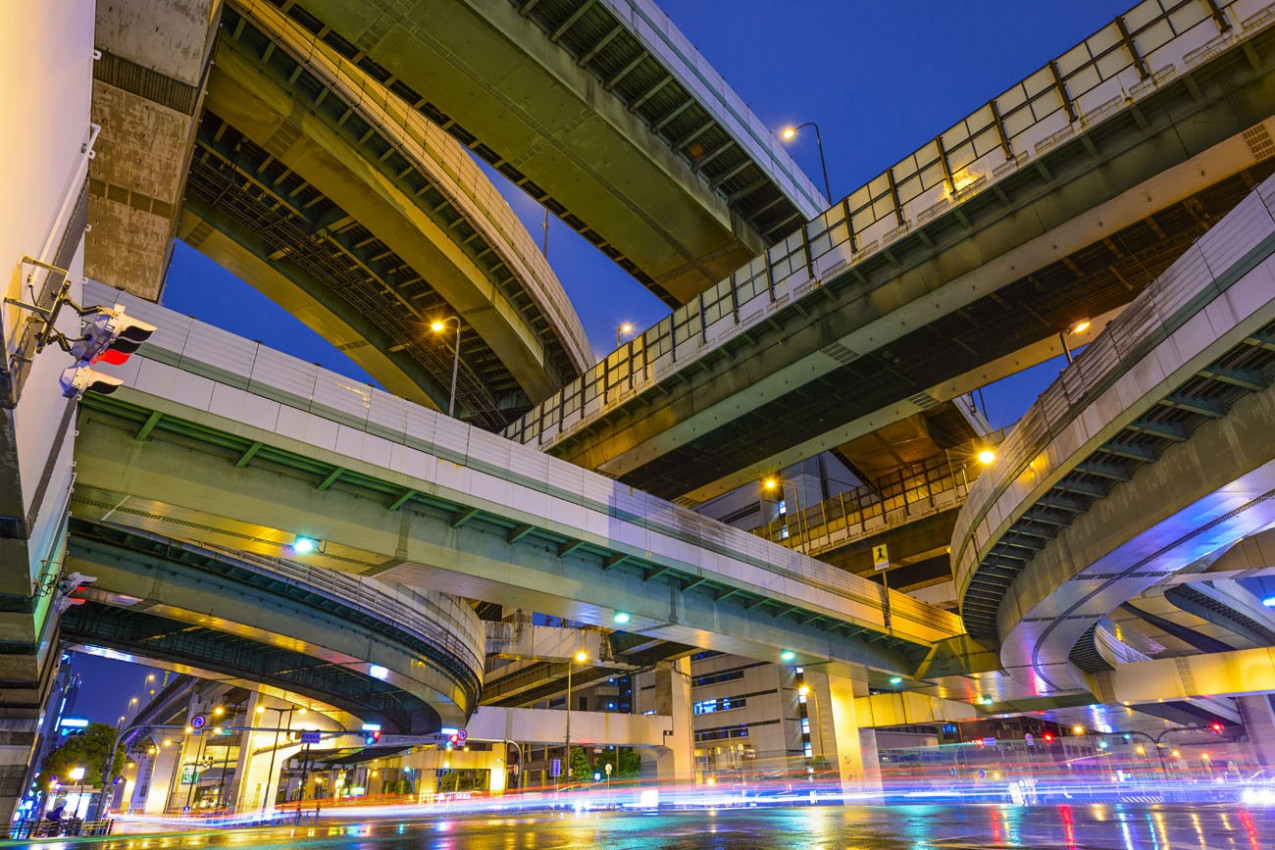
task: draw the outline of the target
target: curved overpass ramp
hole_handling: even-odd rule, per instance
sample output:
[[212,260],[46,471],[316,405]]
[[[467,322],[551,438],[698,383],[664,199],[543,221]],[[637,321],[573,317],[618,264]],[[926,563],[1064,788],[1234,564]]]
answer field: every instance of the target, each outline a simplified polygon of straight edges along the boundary
[[[102,124],[101,151],[91,174],[93,230],[86,262],[88,275],[148,298],[157,298],[171,232],[271,297],[363,366],[375,379],[400,396],[445,410],[451,383],[453,334],[431,334],[430,321],[455,315],[463,322],[456,407],[463,417],[494,430],[577,375],[593,360],[583,329],[559,282],[524,227],[460,142],[399,99],[391,89],[268,3],[221,3],[177,9],[177,0],[124,0],[99,9],[104,78],[95,87],[95,113]],[[181,110],[169,117],[162,97],[179,85],[159,71],[167,52],[206,58],[187,71]],[[136,37],[139,18],[181,30],[166,47]],[[114,215],[120,197],[129,215]],[[138,114],[153,116],[140,128]]]
[[201,672],[234,677],[318,700],[396,733],[428,734],[443,726],[462,726],[476,708],[483,670],[484,632],[475,612],[461,600],[435,591],[407,591],[370,578],[349,576],[327,569],[214,549],[134,530],[76,519],[71,522],[68,567],[97,578],[75,594],[87,603],[69,608],[61,620],[62,639],[97,645]]
[[278,3],[293,20],[320,36],[495,167],[674,308],[685,303],[825,207],[825,200],[782,148],[772,129],[763,125],[654,3],[631,0],[517,0],[429,0],[408,4],[379,0],[352,5],[341,0]]
[[[999,647],[1001,662],[1020,685],[1039,695],[1092,690],[1092,685],[1070,657],[1078,641],[1120,604],[1211,554],[1275,521],[1275,362],[1275,181],[1267,180],[1186,253],[1091,344],[1031,408],[1002,445],[996,466],[975,483],[957,522],[952,548],[962,616],[970,635]],[[1208,693],[1236,692],[1214,687]]]

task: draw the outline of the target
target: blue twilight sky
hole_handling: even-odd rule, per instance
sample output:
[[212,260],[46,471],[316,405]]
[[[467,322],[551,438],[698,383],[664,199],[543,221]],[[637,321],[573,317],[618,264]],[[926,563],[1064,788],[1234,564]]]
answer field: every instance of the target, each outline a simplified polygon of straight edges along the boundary
[[[760,118],[774,128],[815,120],[820,125],[833,195],[844,196],[1133,5],[1129,0],[793,0],[664,0],[660,5]],[[361,380],[371,380],[354,363],[257,292],[179,242],[163,298],[165,305]],[[644,329],[665,316],[668,308],[555,218],[550,223],[548,257],[577,310],[597,354],[613,349],[616,325],[627,320]],[[1012,423],[1061,369],[1061,357],[988,388],[984,397],[994,426]],[[533,200],[488,169],[539,244],[544,211]],[[77,709],[114,722],[122,695],[113,688],[85,687]],[[792,154],[818,187],[822,182],[814,136],[802,135],[792,144]],[[87,681],[111,681],[98,675],[103,659],[81,658]]]

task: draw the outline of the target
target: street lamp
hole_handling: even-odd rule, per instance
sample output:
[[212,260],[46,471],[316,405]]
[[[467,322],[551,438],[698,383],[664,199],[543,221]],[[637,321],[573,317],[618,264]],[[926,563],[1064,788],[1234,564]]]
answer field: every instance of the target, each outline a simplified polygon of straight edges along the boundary
[[1059,338],[1068,364],[1074,363],[1074,358],[1068,345],[1066,337],[1069,335],[1082,333],[1089,329],[1091,323],[1089,319],[1081,319],[1069,325],[1064,331],[1059,333]]
[[762,483],[764,490],[771,493],[778,491],[781,500],[785,499],[785,489],[788,485],[792,485],[793,502],[797,523],[797,533],[802,536],[800,550],[803,554],[807,551],[808,541],[808,525],[804,524],[796,482],[776,476],[767,476]]
[[573,662],[584,663],[588,658],[587,653],[580,649],[568,662],[567,692],[566,703],[566,728],[564,744],[567,777],[570,781],[571,768],[570,743],[571,721],[572,679]]
[[616,348],[619,349],[623,343],[623,338],[633,333],[634,327],[631,323],[626,321],[618,325],[616,331]]
[[815,122],[808,122],[795,126],[785,127],[780,134],[781,139],[786,143],[796,138],[800,130],[806,127],[814,127],[825,186],[825,191],[828,201],[832,202],[832,198],[819,127]]
[[431,330],[435,333],[442,333],[445,329],[447,322],[454,321],[456,325],[456,338],[454,348],[454,358],[450,390],[448,413],[449,417],[454,417],[454,410],[459,360],[459,353],[461,341],[461,321],[459,316],[451,316],[441,320],[434,320],[431,324]]
[[803,681],[798,690],[799,695],[805,699],[805,704],[809,707],[813,707],[813,717],[808,713],[807,720],[814,725],[815,735],[811,738],[816,748],[812,753],[812,766],[817,759],[822,759],[822,733],[819,718],[817,702],[809,685]]

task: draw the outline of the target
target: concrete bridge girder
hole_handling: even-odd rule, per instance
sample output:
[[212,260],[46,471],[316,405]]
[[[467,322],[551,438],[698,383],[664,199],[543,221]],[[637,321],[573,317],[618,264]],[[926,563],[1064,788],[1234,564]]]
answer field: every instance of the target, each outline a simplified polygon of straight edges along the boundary
[[[427,0],[404,12],[387,2],[376,2],[372,9],[354,8],[333,0],[309,0],[304,7],[400,80],[420,91],[511,164],[582,220],[640,274],[646,284],[671,305],[685,303],[758,253],[766,244],[720,195],[642,121],[510,3]],[[803,205],[803,218],[815,212],[808,202]],[[467,45],[462,55],[453,45]]]
[[[660,525],[639,529],[627,516],[684,512],[592,479],[566,484],[574,476],[588,474],[440,417],[410,427],[438,449],[435,456],[145,358],[119,372],[133,388],[150,388],[135,396],[169,415],[205,419],[263,442],[317,454],[361,479],[380,477],[406,496],[381,502],[343,492],[339,482],[327,490],[290,475],[239,466],[158,439],[140,443],[108,426],[97,432],[115,446],[93,448],[86,429],[81,439],[83,508],[91,489],[130,491],[129,502],[113,514],[122,522],[131,516],[162,528],[164,513],[234,530],[226,544],[242,548],[245,540],[287,542],[290,529],[309,530],[382,578],[481,598],[494,595],[513,605],[598,623],[609,622],[616,600],[632,600],[633,631],[705,646],[707,640],[744,653],[772,657],[776,648],[794,641],[847,662],[896,664],[889,651],[801,624],[801,619],[780,622],[763,608],[734,605],[704,593],[681,593],[666,581],[647,581],[671,568],[721,580],[738,568],[753,598],[776,604],[791,597],[794,610],[813,605],[812,613],[864,626],[882,614],[856,599],[849,585],[880,597],[881,589],[854,576],[832,573],[824,580],[848,587],[828,594],[762,567],[675,540],[686,532]],[[656,561],[645,573],[562,552],[539,536],[519,544],[526,532],[494,533],[465,523],[472,514],[439,516],[415,504],[400,510],[413,494],[474,505],[519,527],[607,548],[620,545],[647,564]],[[922,643],[952,618],[893,593],[895,638],[916,631]],[[720,529],[744,550],[760,545],[779,562],[807,563],[796,554],[732,530]],[[587,495],[584,502],[544,494],[544,482],[568,472],[561,485]],[[240,411],[247,422],[234,422],[212,412]],[[185,363],[218,353],[188,351]]]
[[[677,367],[663,362],[645,390],[605,406],[584,423],[566,422],[548,451],[668,498],[689,493],[699,501],[735,487],[739,479],[719,484],[713,470],[689,469],[693,449],[720,468],[725,436],[753,432],[743,427],[787,398],[791,404],[814,404],[797,390],[831,383],[833,374],[851,368],[829,352],[847,349],[861,361],[891,346],[942,316],[954,315],[1013,289],[1019,293],[1030,274],[1138,225],[1261,162],[1241,135],[1253,120],[1272,112],[1263,87],[1249,80],[1240,110],[1217,90],[1218,100],[1206,107],[1186,97],[1162,113],[1149,114],[1150,129],[1135,130],[1139,138],[1121,143],[1105,138],[1098,156],[1072,159],[1063,173],[1029,190],[1006,187],[1005,202],[988,201],[986,211],[966,209],[971,224],[925,248],[918,242],[888,249],[891,262],[867,260],[800,297],[805,316],[790,306],[772,308],[770,327],[759,323],[744,334],[718,331],[717,345],[740,340],[727,357],[683,355]],[[804,458],[920,409],[904,401],[924,384],[890,399],[855,432],[847,434],[843,413],[827,420],[808,415],[788,429],[785,444],[773,439],[738,452],[729,465],[749,468],[749,478],[799,443]],[[1126,287],[1111,287],[1082,305],[1090,317],[1118,307],[1137,290],[1126,281]],[[1041,320],[1037,341],[1053,337],[1075,319],[1061,315]],[[1008,368],[1007,351],[988,344],[988,358]],[[640,405],[640,415],[617,416],[621,408]],[[968,354],[953,347],[952,365]],[[941,386],[956,376],[933,374]],[[1019,321],[1018,333],[1033,327]]]
[[[1044,692],[1082,690],[1088,686],[1067,657],[1082,634],[1118,605],[1212,552],[1275,522],[1268,495],[1275,486],[1275,454],[1266,434],[1275,428],[1275,389],[1260,390],[1252,392],[1191,430],[1096,501],[1033,554],[1000,601],[997,621],[1003,666]],[[1020,473],[1011,481],[1006,474],[981,478],[959,519],[953,550],[964,601],[977,573],[970,567],[970,523],[977,512],[982,559],[1024,513],[1073,470],[1190,380],[1213,373],[1210,365],[1233,350],[1256,351],[1245,340],[1275,320],[1275,259],[1270,258],[1271,215],[1266,207],[1267,186],[1251,196],[1198,245],[1198,254],[1183,259],[1163,281],[1218,281],[1191,302],[1181,293],[1186,283],[1149,288],[1136,307],[1159,305],[1167,339],[1157,339],[1155,349],[1111,373],[1110,383],[1101,383],[1111,363],[1086,372],[1086,395],[1073,420],[1056,421],[1047,445],[1029,457],[1002,457],[997,460]],[[1123,329],[1119,338],[1130,345],[1141,331]]]
[[[285,597],[171,562],[161,562],[140,554],[76,539],[68,567],[98,578],[80,594],[86,599],[248,639],[269,647],[282,647],[369,678],[384,681],[426,702],[437,714],[443,725],[460,725],[476,706],[454,678],[412,649],[330,612],[300,604]],[[481,647],[469,647],[475,658],[481,658]],[[374,666],[384,670],[383,676],[370,674]],[[333,695],[324,701],[340,703]],[[368,592],[375,594],[375,581]]]
[[[293,140],[277,153],[279,159],[362,223],[431,284],[492,349],[532,399],[542,398],[555,388],[546,371],[547,357],[543,344],[521,314],[495,288],[486,275],[414,199],[385,177],[361,152],[331,130],[312,113],[297,110],[292,96],[275,85],[225,42],[219,46],[204,105],[264,148],[277,136]],[[242,254],[232,250],[227,260],[248,271],[258,263],[244,264]],[[277,276],[262,277],[267,294],[276,295]],[[420,317],[424,334],[426,317]],[[295,298],[283,294],[285,303]]]

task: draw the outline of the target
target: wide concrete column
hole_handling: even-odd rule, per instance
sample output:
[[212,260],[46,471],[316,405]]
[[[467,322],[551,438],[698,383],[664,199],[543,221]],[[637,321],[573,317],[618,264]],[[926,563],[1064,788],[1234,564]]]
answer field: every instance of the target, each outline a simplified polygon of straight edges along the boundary
[[1275,766],[1275,712],[1272,708],[1270,697],[1264,693],[1245,696],[1236,697],[1236,703],[1249,740],[1254,762],[1269,770]]
[[878,794],[881,789],[881,777],[874,729],[859,726],[855,700],[856,696],[867,696],[867,682],[807,669],[803,673],[811,692],[807,700],[812,723],[812,745],[821,752],[835,770],[843,792]]
[[167,810],[170,796],[177,786],[179,769],[183,748],[179,746],[161,747],[156,755],[145,797],[140,804],[143,813],[147,815],[159,815]]
[[644,777],[652,769],[659,782],[683,784],[694,781],[694,746],[690,657],[675,661],[658,663],[655,670],[655,710],[657,715],[671,716],[673,728],[665,733],[663,745],[642,751]]

